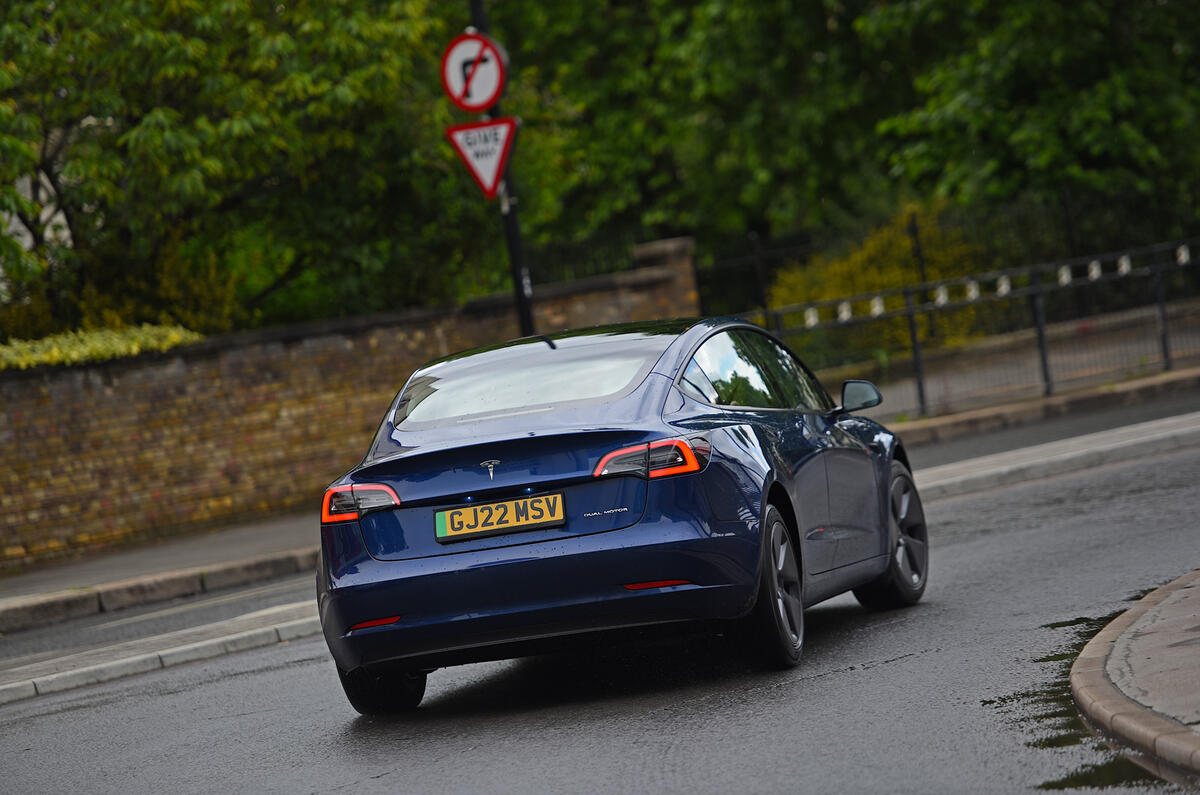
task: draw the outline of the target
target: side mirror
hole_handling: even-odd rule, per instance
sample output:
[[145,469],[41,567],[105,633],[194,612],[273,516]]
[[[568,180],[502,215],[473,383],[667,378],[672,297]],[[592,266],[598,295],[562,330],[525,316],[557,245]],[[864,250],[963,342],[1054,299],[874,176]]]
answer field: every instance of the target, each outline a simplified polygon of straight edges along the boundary
[[882,396],[879,390],[873,383],[863,380],[847,380],[842,384],[841,399],[841,412],[852,412],[880,405],[882,401]]

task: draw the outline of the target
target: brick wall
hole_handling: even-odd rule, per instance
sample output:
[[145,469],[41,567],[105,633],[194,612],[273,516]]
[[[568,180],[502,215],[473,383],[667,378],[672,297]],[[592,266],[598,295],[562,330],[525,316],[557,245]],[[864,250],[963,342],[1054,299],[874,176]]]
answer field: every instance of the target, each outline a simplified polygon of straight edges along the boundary
[[[510,295],[496,295],[454,309],[415,312],[228,335],[169,352],[96,365],[0,374],[0,560],[10,566],[99,549],[114,544],[233,523],[291,510],[316,509],[324,486],[358,461],[392,397],[414,369],[427,360],[462,349],[509,339],[519,334]],[[639,268],[619,274],[536,288],[534,309],[538,331],[606,323],[699,314],[688,238],[639,245],[634,253]]]

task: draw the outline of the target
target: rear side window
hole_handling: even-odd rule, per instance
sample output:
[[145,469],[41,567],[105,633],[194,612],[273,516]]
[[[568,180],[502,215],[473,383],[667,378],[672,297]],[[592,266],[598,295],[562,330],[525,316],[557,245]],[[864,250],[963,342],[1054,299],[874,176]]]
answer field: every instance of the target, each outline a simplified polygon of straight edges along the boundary
[[[706,340],[695,353],[692,361],[700,370],[710,383],[716,399],[705,396],[708,401],[720,405],[769,408],[786,408],[786,401],[771,384],[771,380],[757,360],[750,345],[747,341],[728,332],[721,332]],[[682,383],[688,381],[686,369]]]
[[680,381],[680,388],[693,397],[709,403],[717,403],[719,398],[716,389],[694,358],[688,362]]

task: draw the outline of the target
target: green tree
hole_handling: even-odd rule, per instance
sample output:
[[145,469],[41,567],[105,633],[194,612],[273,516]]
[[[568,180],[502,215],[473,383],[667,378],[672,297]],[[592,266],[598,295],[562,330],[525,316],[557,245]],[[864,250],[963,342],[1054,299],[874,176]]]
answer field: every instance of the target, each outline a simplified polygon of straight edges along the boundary
[[528,159],[537,157],[557,179],[535,183],[529,218],[537,234],[563,239],[630,229],[643,238],[689,232],[705,238],[754,230],[765,237],[819,226],[860,224],[863,213],[886,218],[895,192],[887,182],[873,132],[878,120],[905,107],[903,76],[878,53],[863,47],[852,20],[870,4],[865,0],[792,3],[781,0],[707,0],[685,4],[664,0],[555,4],[517,0],[495,5],[492,22],[516,64],[515,83],[528,91],[507,108],[523,114],[530,150],[522,150],[517,176],[529,174]]
[[[607,0],[567,3],[507,0],[488,3],[493,31],[512,56],[505,112],[524,119],[513,163],[524,234],[531,248],[600,238],[604,243],[692,233],[709,252],[731,237],[827,236],[884,224],[911,196],[941,195],[984,208],[1019,197],[1037,206],[1102,201],[1107,213],[1091,226],[1117,237],[1146,215],[1176,219],[1151,236],[1164,237],[1195,217],[1200,151],[1192,143],[1200,112],[1200,59],[1188,33],[1200,18],[1195,4],[1171,0],[1085,0],[1073,4],[1020,0],[808,0]],[[508,285],[507,260],[495,205],[484,202],[443,136],[445,126],[468,119],[443,98],[438,73],[441,50],[468,22],[468,4],[407,0],[335,0],[269,4],[245,0],[115,0],[104,4],[11,0],[0,11],[0,187],[0,256],[0,336],[123,323],[179,323],[202,331],[444,302]]]
[[7,332],[42,290],[58,327],[136,322],[180,322],[206,331],[254,321],[256,316],[276,320],[348,314],[447,299],[468,260],[478,261],[499,231],[480,203],[459,200],[469,182],[441,135],[450,115],[437,79],[437,57],[449,31],[425,0],[260,3],[249,0],[116,0],[102,4],[15,0],[0,21],[0,210],[14,220],[29,249],[4,236],[0,264],[8,283]]
[[1084,0],[1067,4],[1034,0],[909,0],[877,5],[856,22],[865,39],[880,51],[898,51],[914,38],[936,32],[944,43],[915,56],[913,84],[921,96],[914,106],[883,121],[878,129],[897,143],[892,158],[893,174],[944,195],[970,202],[1005,200],[1024,195],[1070,201],[1072,196],[1152,196],[1164,207],[1182,207],[1194,214],[1200,159],[1194,133],[1200,120],[1200,61],[1193,31],[1200,16],[1197,5],[1176,0]]

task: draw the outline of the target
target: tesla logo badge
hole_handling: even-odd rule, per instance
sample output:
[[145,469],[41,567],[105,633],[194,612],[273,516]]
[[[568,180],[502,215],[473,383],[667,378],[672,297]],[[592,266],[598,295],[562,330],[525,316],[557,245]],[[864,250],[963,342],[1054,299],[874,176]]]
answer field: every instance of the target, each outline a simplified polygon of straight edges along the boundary
[[499,460],[488,460],[480,463],[480,466],[486,468],[489,476],[489,480],[494,480],[494,470],[497,465],[501,463]]

